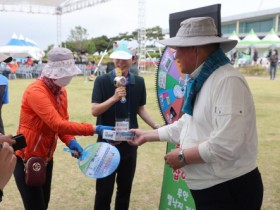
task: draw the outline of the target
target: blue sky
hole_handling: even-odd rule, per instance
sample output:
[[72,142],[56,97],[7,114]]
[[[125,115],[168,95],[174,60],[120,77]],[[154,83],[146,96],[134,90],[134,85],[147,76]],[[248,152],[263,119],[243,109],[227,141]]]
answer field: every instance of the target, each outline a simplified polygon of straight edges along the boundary
[[[75,28],[75,26],[81,26],[88,30],[88,38],[97,37],[103,35],[110,37],[114,36],[124,32],[132,32],[138,28],[138,0],[111,0],[111,1],[79,11],[73,12],[68,14],[62,15],[61,40],[65,41],[70,34],[70,30]],[[212,0],[145,0],[146,9],[145,22],[146,28],[157,26],[167,29],[168,25],[169,14],[172,13],[220,3],[222,4],[221,15],[223,17],[234,15],[241,14],[280,7],[280,1],[270,0],[222,0],[218,1]],[[57,37],[56,16],[50,15],[31,14],[8,12],[0,12],[1,27],[0,46],[5,45],[9,40],[13,33],[26,37],[36,42],[40,48],[44,50],[51,44],[56,44]]]

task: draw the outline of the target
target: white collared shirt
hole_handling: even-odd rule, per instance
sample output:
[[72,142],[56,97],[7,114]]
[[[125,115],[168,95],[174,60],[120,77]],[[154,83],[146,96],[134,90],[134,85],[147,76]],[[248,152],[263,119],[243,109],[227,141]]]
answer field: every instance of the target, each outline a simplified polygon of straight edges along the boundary
[[256,126],[256,118],[254,104],[252,96],[246,81],[242,75],[229,64],[219,68],[211,74],[202,87],[196,98],[193,112],[193,116],[185,114],[176,122],[158,129],[160,140],[178,144],[183,148],[191,148],[198,145],[200,155],[205,162],[202,164],[190,164],[182,168],[186,176],[186,181],[190,189],[204,189],[240,176],[249,172],[256,168],[257,150],[258,140]]

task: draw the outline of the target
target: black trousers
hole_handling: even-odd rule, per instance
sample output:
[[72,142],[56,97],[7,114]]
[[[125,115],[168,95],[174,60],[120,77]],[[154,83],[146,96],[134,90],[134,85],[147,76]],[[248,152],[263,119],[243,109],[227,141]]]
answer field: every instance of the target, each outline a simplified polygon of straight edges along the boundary
[[25,178],[24,165],[23,160],[19,157],[17,157],[17,161],[16,166],[14,172],[14,176],[16,183],[18,189],[21,195],[23,202],[25,210],[45,210],[48,208],[48,204],[50,199],[51,187],[52,176],[53,164],[53,160],[49,161],[47,166],[46,181],[44,185],[39,187],[31,187],[26,185],[25,182]]
[[110,206],[113,193],[114,189],[115,181],[117,185],[115,205],[115,210],[129,210],[130,193],[131,195],[132,184],[135,172],[136,167],[137,151],[137,147],[133,147],[129,145],[125,142],[124,142],[116,146],[120,152],[121,160],[119,165],[117,169],[114,173],[107,177],[96,180],[96,193],[94,206],[94,210],[110,210]]
[[191,190],[192,195],[194,199],[196,206],[196,210],[260,210],[261,208],[263,197],[263,185],[261,175],[259,172],[258,167],[252,171],[240,177],[234,179],[203,190]]

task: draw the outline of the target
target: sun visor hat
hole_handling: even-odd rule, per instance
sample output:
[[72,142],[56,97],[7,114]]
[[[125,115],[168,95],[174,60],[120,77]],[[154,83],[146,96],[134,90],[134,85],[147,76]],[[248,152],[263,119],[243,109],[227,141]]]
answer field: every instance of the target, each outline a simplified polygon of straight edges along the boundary
[[138,46],[138,43],[135,41],[130,41],[123,40],[115,42],[114,41],[113,48],[113,52],[110,56],[110,58],[115,59],[121,59],[126,60],[130,59],[136,54],[136,50]]

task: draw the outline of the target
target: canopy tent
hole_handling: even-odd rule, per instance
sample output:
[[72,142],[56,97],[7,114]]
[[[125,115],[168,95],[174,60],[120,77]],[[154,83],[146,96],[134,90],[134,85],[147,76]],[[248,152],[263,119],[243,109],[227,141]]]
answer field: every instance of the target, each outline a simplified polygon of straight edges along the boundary
[[46,54],[40,49],[39,49],[35,43],[29,39],[24,39],[24,37],[22,35],[18,37],[16,37],[18,36],[14,33],[11,38],[6,45],[2,46],[0,46],[0,53],[8,54],[15,58],[21,58],[28,57],[28,56],[33,58],[37,60],[39,60]]
[[240,41],[238,43],[236,47],[237,49],[241,48],[242,49],[250,47],[255,45],[259,43],[260,41],[260,40],[252,28],[251,31]]
[[239,41],[235,49],[242,52],[243,53],[243,57],[238,59],[238,65],[246,65],[251,63],[254,56],[254,52],[256,53],[259,58],[259,60],[262,60],[263,64],[268,63],[265,61],[267,61],[266,57],[269,49],[276,48],[280,47],[280,39],[273,29],[271,29],[269,33],[262,39],[259,39],[255,33],[252,28],[249,34],[246,35],[243,40]]
[[237,40],[239,43],[240,39],[235,30],[234,30],[230,36],[228,38],[233,40]]
[[275,47],[276,48],[280,47],[280,39],[276,33],[275,32],[273,28],[272,28],[268,34],[264,37],[258,45],[257,47],[266,48],[271,48]]
[[254,31],[255,30],[251,29],[250,33],[245,36],[243,40],[239,41],[236,47],[238,49],[243,49],[251,47],[259,48],[260,49],[267,48],[280,47],[280,39],[273,29],[271,29],[271,30],[262,40],[258,38],[258,37]]
[[260,40],[258,36],[256,34],[252,28],[251,31],[242,39],[242,43],[244,41],[251,42],[249,41],[256,42]]
[[267,41],[280,41],[280,39],[277,34],[276,34],[274,29],[272,28],[270,31],[262,40]]

